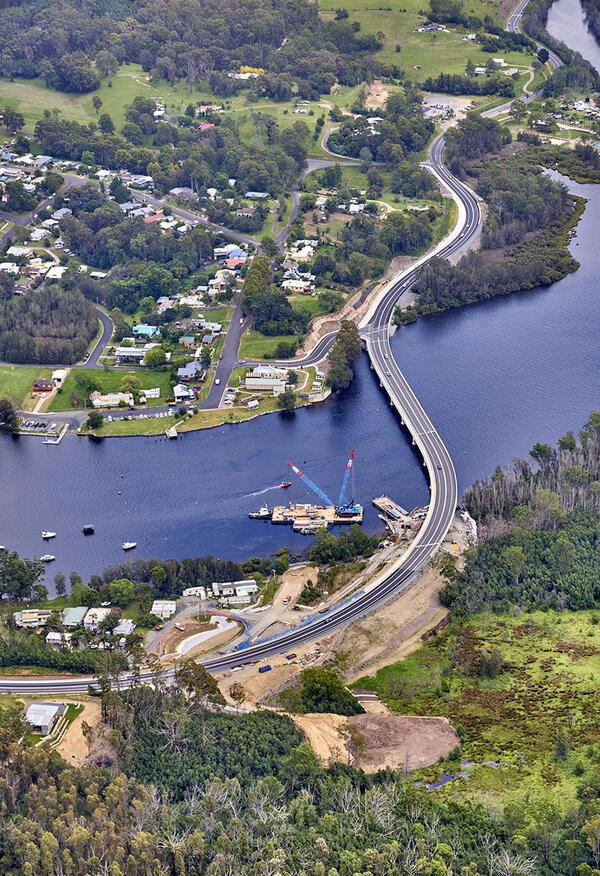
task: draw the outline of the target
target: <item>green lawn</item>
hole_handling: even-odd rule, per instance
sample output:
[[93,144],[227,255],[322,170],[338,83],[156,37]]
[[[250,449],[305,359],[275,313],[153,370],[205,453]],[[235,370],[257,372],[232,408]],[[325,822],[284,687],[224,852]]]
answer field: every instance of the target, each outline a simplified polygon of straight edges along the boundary
[[295,311],[301,310],[308,311],[312,318],[323,314],[329,312],[329,309],[322,304],[318,295],[315,296],[298,294],[289,298],[290,303]]
[[[494,804],[490,798],[501,798],[504,803],[523,799],[532,792],[546,794],[563,810],[575,801],[575,791],[593,765],[600,712],[596,682],[600,672],[600,625],[597,611],[564,612],[538,611],[515,616],[479,614],[461,626],[457,622],[436,636],[407,659],[379,670],[374,678],[364,677],[355,685],[376,690],[389,707],[403,714],[444,715],[465,735],[460,758],[480,765],[485,761],[501,762],[501,767],[479,766],[471,770],[469,783],[454,782],[435,792],[442,796],[467,794],[469,798]],[[505,666],[496,677],[483,676],[479,670],[480,653],[498,651]],[[415,778],[430,781],[449,769],[449,764],[432,766],[415,774]],[[567,758],[556,757],[556,742],[561,731],[568,735],[570,748]]]
[[265,354],[273,355],[279,343],[282,342],[297,341],[298,339],[294,336],[281,335],[272,337],[264,335],[256,331],[250,330],[245,332],[242,336],[239,352],[240,357],[248,359],[260,359],[264,358]]
[[[129,377],[136,380],[140,389],[147,389],[159,386],[161,392],[161,398],[153,403],[164,403],[165,399],[171,394],[171,388],[169,380],[169,371],[153,371],[141,369],[138,370],[123,368],[109,370],[99,369],[85,369],[85,375],[97,381],[101,393],[117,392],[122,390],[124,381]],[[57,392],[49,407],[50,412],[68,409],[72,408],[72,391],[79,397],[80,393],[77,388],[76,378],[79,372],[73,369],[65,381],[61,392]]]
[[22,366],[0,365],[0,398],[5,398],[11,401],[15,407],[21,407],[26,397],[30,394],[33,380],[39,378],[47,379],[51,377],[53,369],[36,366]]

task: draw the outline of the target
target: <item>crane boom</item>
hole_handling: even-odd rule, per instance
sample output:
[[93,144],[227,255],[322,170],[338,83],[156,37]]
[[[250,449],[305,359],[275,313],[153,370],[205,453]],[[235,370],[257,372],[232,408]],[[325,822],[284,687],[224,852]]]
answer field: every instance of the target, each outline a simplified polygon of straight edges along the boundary
[[290,462],[288,460],[288,464],[295,474],[307,484],[327,505],[333,506],[334,504],[327,494],[323,491],[303,472]]
[[354,450],[352,450],[347,464],[342,483],[340,490],[338,501],[338,506],[344,505],[345,500],[345,496],[348,484],[349,479],[352,471],[353,466],[354,454]]

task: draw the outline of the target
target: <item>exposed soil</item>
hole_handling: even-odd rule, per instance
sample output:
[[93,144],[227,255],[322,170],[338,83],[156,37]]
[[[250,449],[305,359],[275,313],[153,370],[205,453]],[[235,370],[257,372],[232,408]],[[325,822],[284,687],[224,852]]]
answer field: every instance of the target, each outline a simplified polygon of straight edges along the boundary
[[381,80],[375,79],[369,86],[365,96],[365,108],[381,108],[385,106],[390,90],[387,86],[383,84]]
[[324,714],[290,715],[295,723],[303,730],[316,753],[325,761],[348,761],[348,753],[343,728],[348,725],[357,729],[362,737],[364,751],[349,760],[369,774],[387,768],[411,770],[433,764],[442,756],[446,757],[459,742],[459,737],[446,718],[402,716],[391,713],[381,704],[384,713],[359,715],[348,718],[336,715]]
[[284,599],[289,596],[292,597],[286,607],[290,611],[295,604],[308,580],[316,582],[318,575],[318,567],[314,566],[303,566],[301,567],[288,569],[282,577],[282,583],[277,592],[273,601],[273,605],[282,605]]
[[84,707],[78,716],[73,720],[60,743],[56,748],[57,752],[62,756],[67,763],[79,766],[88,758],[88,745],[82,731],[82,725],[84,721],[92,727],[96,727],[101,719],[101,703],[96,699],[79,700]]

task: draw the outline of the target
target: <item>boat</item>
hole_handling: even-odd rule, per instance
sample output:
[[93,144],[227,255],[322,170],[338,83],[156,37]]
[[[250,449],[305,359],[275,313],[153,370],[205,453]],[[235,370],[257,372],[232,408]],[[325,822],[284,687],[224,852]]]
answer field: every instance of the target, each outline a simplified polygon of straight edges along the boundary
[[279,486],[281,488],[287,488],[291,486],[291,482],[289,481],[283,481],[285,482],[281,482]]
[[271,519],[272,513],[267,504],[264,504],[258,511],[254,512],[250,512],[248,516],[252,519]]
[[51,531],[47,530],[43,530],[45,531],[42,531],[41,536],[43,539],[50,539],[56,537],[56,532]]
[[44,563],[47,563],[51,562],[55,560],[55,556],[50,554],[45,554],[40,557],[40,561]]
[[137,543],[135,542],[124,542],[122,545],[122,550],[127,551],[131,550],[135,548]]
[[84,525],[82,528],[82,533],[85,535],[89,535],[94,534],[95,530],[94,526],[92,525]]

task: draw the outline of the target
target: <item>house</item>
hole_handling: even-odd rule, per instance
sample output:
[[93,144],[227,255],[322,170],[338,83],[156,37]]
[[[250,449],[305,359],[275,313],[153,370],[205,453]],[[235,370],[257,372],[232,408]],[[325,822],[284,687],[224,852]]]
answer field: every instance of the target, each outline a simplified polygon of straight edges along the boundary
[[213,337],[212,333],[208,334],[203,335],[201,342],[202,346],[210,345],[213,341]]
[[186,198],[190,198],[194,196],[194,191],[190,187],[185,186],[173,187],[168,193],[176,197]]
[[136,338],[153,338],[156,334],[160,334],[159,329],[157,326],[150,325],[141,323],[133,327],[132,331]]
[[245,193],[245,197],[252,200],[263,200],[269,198],[269,193],[261,191],[248,191]]
[[277,369],[272,366],[266,366],[258,366],[246,375],[245,380],[245,388],[248,390],[272,390],[274,394],[279,394],[284,391],[287,380],[287,371],[282,369]]
[[149,399],[156,399],[160,398],[160,387],[156,387],[154,388],[144,389],[140,390],[140,401],[145,402]]
[[128,213],[138,208],[138,202],[134,201],[128,201],[123,203],[119,204],[119,207],[124,211],[122,212]]
[[195,341],[195,337],[192,335],[184,335],[178,338],[178,343],[189,349],[196,347]]
[[108,274],[106,273],[108,272],[96,271],[92,271],[89,276],[93,279],[101,280],[106,278]]
[[6,252],[6,256],[18,257],[22,257],[29,258],[33,257],[33,248],[26,246],[11,245]]
[[176,601],[170,600],[154,600],[149,613],[163,620],[171,618],[176,612],[177,606]]
[[107,618],[110,614],[112,609],[109,607],[93,607],[88,610],[84,618],[83,623],[84,629],[89,632],[96,632],[101,622]]
[[303,293],[314,290],[313,283],[309,280],[305,280],[296,278],[282,280],[281,288],[290,291],[290,292]]
[[66,704],[50,703],[31,703],[25,711],[24,719],[31,725],[33,732],[39,733],[46,736],[50,733],[58,718],[66,712],[67,708]]
[[237,216],[240,217],[252,218],[256,211],[256,207],[244,207],[237,210],[236,213]]
[[174,385],[173,394],[177,402],[179,402],[195,400],[195,395],[193,391],[188,387],[182,384]]
[[66,207],[62,207],[51,214],[51,218],[57,221],[59,221],[63,218],[68,215],[72,215],[72,210]]
[[31,231],[30,236],[30,240],[33,242],[39,242],[45,238],[48,233],[46,229],[40,228],[36,228]]
[[24,609],[13,614],[13,619],[17,628],[38,628],[46,624],[50,615],[50,610],[44,609]]
[[109,407],[116,407],[123,403],[123,405],[133,405],[134,401],[133,394],[121,392],[109,393],[103,395],[97,391],[95,391],[90,394],[90,400],[95,408]]
[[63,610],[61,617],[63,626],[68,629],[72,629],[83,624],[83,621],[88,610],[88,608],[84,606],[80,606],[76,607],[69,607]]
[[58,387],[62,385],[67,376],[67,371],[64,369],[58,369],[52,372],[52,381],[54,385]]
[[47,271],[46,276],[46,280],[60,280],[67,269],[67,266],[58,265],[54,265]]
[[204,587],[200,586],[197,586],[184,589],[182,594],[184,597],[189,596],[194,596],[198,597],[203,600],[207,599],[206,598],[206,591]]
[[202,122],[199,124],[199,128],[200,132],[203,132],[215,127],[216,126],[212,123],[206,122]]
[[112,630],[112,635],[117,636],[126,636],[132,634],[136,627],[136,624],[131,620],[126,618],[122,618]]
[[204,367],[197,361],[193,361],[186,364],[185,366],[178,368],[177,373],[178,379],[185,382],[197,379],[204,379]]
[[54,389],[54,385],[52,380],[44,379],[37,379],[33,381],[32,388],[32,392],[50,392]]
[[162,222],[165,218],[164,214],[161,212],[157,213],[154,213],[150,215],[145,216],[144,221],[147,224],[153,224],[158,222]]
[[245,255],[242,257],[234,258],[230,258],[226,259],[224,263],[227,268],[234,270],[246,263],[247,258]]
[[51,631],[46,635],[45,640],[47,644],[56,649],[65,648],[71,649],[71,642],[72,634],[63,632]]
[[128,347],[120,347],[115,348],[114,353],[115,357],[120,361],[136,361],[141,363],[145,356],[147,351],[146,347],[142,348]]
[[18,274],[20,269],[18,265],[14,262],[0,262],[0,272],[14,274]]

